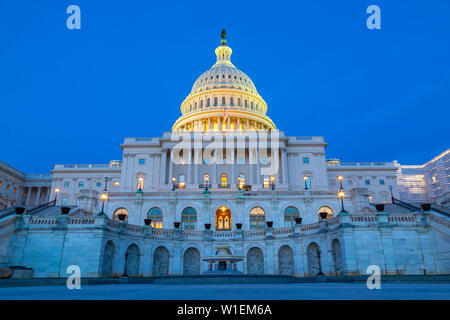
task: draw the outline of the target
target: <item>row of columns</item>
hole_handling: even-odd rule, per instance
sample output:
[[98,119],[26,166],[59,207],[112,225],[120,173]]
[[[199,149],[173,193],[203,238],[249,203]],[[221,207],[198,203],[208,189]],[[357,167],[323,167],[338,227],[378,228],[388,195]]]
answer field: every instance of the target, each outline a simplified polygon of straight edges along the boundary
[[[194,154],[192,154],[192,149],[188,149],[188,158],[186,162],[188,164],[187,183],[192,184],[190,183],[199,184],[199,172],[198,168],[199,164],[194,164],[199,162],[202,150],[194,150]],[[168,184],[173,176],[174,171],[172,157],[172,150],[163,148],[161,158],[161,184]],[[281,163],[278,158],[277,160],[279,167],[276,175],[276,180],[280,183],[288,183],[287,179],[287,164],[286,149],[282,148],[281,151]],[[261,171],[260,156],[259,149],[254,150],[250,149],[246,149],[249,151],[249,156],[248,163],[256,163],[256,183],[257,185],[261,184],[261,175],[257,173]],[[219,184],[217,173],[217,149],[214,153],[214,158],[212,179],[209,181],[213,184]],[[235,155],[237,149],[232,149],[230,162],[233,166],[232,170],[231,181],[235,181],[237,177]],[[169,151],[169,173],[168,180],[166,179],[166,166],[168,153]],[[254,176],[254,169],[250,167],[250,183],[255,183]],[[194,166],[194,179],[192,179],[192,166]],[[281,169],[281,182],[279,173]],[[195,161],[191,161],[192,158]]]

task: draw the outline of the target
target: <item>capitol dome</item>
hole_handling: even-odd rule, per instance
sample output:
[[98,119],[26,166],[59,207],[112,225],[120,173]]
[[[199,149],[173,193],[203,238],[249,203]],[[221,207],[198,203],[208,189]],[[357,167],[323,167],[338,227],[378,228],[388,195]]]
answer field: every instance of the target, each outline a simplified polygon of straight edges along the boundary
[[174,124],[172,130],[179,132],[188,132],[195,131],[199,132],[220,131],[269,131],[276,128],[270,118],[266,116],[267,105],[258,92],[253,82],[247,75],[232,64],[230,58],[232,50],[226,43],[226,34],[223,29],[221,44],[215,51],[218,61],[207,71],[202,74],[195,82],[190,93],[180,106],[182,115]]

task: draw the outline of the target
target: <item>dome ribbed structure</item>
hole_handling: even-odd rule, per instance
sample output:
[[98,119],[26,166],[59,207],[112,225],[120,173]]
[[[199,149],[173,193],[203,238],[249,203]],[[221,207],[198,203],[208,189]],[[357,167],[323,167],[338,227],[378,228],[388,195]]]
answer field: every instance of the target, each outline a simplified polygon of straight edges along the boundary
[[267,105],[258,92],[253,82],[246,74],[235,67],[231,62],[232,49],[226,45],[225,31],[222,31],[222,38],[221,45],[215,49],[217,61],[210,69],[202,74],[195,82],[190,93],[180,106],[182,115],[174,124],[172,130],[179,132],[189,132],[196,131],[200,132],[223,131],[229,132],[254,130],[259,131],[269,131],[276,128],[270,118],[266,116]]

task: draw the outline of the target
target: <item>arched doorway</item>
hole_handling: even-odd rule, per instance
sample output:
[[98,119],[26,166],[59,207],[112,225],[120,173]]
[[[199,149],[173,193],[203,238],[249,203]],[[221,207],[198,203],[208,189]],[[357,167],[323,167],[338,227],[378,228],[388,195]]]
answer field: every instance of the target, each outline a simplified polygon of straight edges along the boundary
[[332,250],[334,266],[335,271],[336,275],[343,275],[343,260],[342,249],[339,240],[335,239],[334,238],[332,245]]
[[155,276],[168,275],[169,267],[169,252],[166,248],[161,246],[156,249],[153,256],[153,261],[152,274]]
[[308,272],[310,276],[316,276],[319,272],[320,271],[319,264],[319,246],[315,243],[313,242],[308,246],[307,251],[308,268]]
[[184,252],[183,261],[183,274],[187,275],[200,274],[200,251],[195,248],[189,248]]
[[231,211],[226,207],[222,206],[216,212],[215,230],[231,230]]
[[279,274],[282,275],[290,275],[294,274],[294,261],[293,252],[290,246],[286,245],[285,245],[280,248],[278,253],[279,269]]
[[247,273],[250,274],[264,274],[264,255],[261,249],[257,247],[253,247],[248,251],[247,256]]
[[133,244],[131,244],[128,248],[126,254],[126,275],[130,277],[133,277],[138,276],[139,272],[140,258],[140,251],[137,245]]
[[112,272],[112,268],[114,256],[114,251],[115,251],[113,242],[110,239],[105,246],[104,251],[103,257],[102,272],[102,277],[110,277]]

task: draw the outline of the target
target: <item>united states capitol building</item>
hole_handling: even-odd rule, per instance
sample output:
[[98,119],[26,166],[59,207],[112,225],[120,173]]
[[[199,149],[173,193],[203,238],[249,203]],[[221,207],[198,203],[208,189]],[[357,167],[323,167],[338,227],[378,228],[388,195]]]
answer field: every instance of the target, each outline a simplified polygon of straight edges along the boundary
[[437,158],[434,176],[440,183],[436,196],[427,190],[424,167],[402,166],[395,162],[351,163],[325,157],[327,143],[322,136],[286,136],[268,116],[268,106],[250,78],[232,64],[230,48],[223,33],[220,45],[215,50],[217,62],[196,80],[190,92],[181,105],[181,115],[173,124],[171,132],[164,132],[161,137],[143,138],[126,138],[122,144],[123,158],[103,165],[56,165],[49,175],[26,175],[2,162],[0,168],[0,194],[4,208],[0,213],[0,275],[23,277],[67,277],[66,270],[69,265],[79,265],[83,277],[144,277],[174,275],[243,274],[308,276],[365,275],[369,265],[378,265],[386,275],[419,274],[449,274],[450,268],[448,150]]

